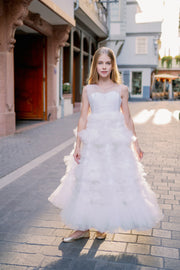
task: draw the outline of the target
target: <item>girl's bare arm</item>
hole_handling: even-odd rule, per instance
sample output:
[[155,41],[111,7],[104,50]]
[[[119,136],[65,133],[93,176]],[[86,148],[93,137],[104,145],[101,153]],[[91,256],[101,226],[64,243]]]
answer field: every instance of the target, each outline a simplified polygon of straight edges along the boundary
[[132,132],[135,138],[134,143],[133,141],[134,147],[139,158],[140,160],[143,156],[143,153],[140,148],[139,145],[138,141],[136,137],[136,134],[134,125],[130,112],[128,104],[128,96],[129,98],[128,87],[124,85],[123,85],[121,89],[121,96],[122,100],[121,107],[124,117],[126,125]]
[[86,128],[88,112],[89,110],[89,103],[87,95],[87,88],[86,85],[83,89],[82,96],[82,101],[81,112],[80,117],[78,122],[77,131],[76,148],[75,147],[74,155],[73,155],[76,162],[79,163],[80,155],[80,150],[81,140],[78,134],[80,131]]

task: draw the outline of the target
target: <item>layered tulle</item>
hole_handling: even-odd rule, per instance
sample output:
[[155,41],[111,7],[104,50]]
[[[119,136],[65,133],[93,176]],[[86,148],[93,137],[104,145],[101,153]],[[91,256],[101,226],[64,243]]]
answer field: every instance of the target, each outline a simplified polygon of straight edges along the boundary
[[145,175],[142,165],[137,159],[131,147],[132,139],[132,132],[127,129],[124,123],[124,119],[121,112],[107,112],[109,113],[91,114],[88,117],[87,127],[78,133],[82,142],[80,164],[76,163],[73,158],[74,148],[69,156],[65,156],[66,171],[59,186],[51,195],[48,200],[61,209],[61,218],[64,223],[74,229],[86,230],[92,227],[100,231],[116,232],[119,228],[126,230],[132,229],[143,230],[151,228],[163,217],[157,203],[155,195],[148,185],[144,177]]

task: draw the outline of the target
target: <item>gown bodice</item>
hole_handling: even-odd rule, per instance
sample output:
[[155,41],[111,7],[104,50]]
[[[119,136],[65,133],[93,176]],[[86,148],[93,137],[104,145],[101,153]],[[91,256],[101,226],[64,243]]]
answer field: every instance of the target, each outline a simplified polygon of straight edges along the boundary
[[91,111],[93,114],[106,113],[115,112],[119,112],[121,104],[120,86],[119,85],[111,88],[112,89],[106,92],[102,91],[100,87],[97,85],[93,85],[93,84],[87,86],[87,93]]

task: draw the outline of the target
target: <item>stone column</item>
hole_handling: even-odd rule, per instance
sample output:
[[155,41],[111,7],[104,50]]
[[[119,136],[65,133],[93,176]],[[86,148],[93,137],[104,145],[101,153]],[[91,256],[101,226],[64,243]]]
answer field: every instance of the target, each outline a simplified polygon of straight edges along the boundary
[[83,73],[83,68],[84,70],[83,61],[84,56],[83,53],[84,50],[83,45],[83,40],[84,36],[82,31],[81,30],[80,41],[80,75],[79,73],[80,78],[79,89],[80,97],[82,93],[82,84],[83,82],[82,83]]
[[74,55],[73,51],[74,41],[73,36],[73,32],[71,29],[70,38],[70,70],[69,77],[69,81],[71,85],[71,95],[73,91],[72,92],[73,88],[73,61],[74,61],[73,59]]
[[91,52],[92,46],[92,41],[93,40],[89,39],[89,49],[88,62],[88,76],[90,72],[91,61],[91,57],[92,51]]
[[172,84],[172,80],[169,80],[169,100],[172,100],[173,99],[173,95]]
[[3,136],[15,133],[15,123],[14,100],[14,55],[13,50],[15,42],[16,42],[14,38],[15,31],[17,27],[23,24],[23,20],[26,15],[27,17],[28,11],[28,6],[32,0],[20,0],[16,1],[10,0],[0,0],[0,136]]
[[68,40],[69,34],[71,27],[67,25],[61,25],[59,26],[54,26],[53,29],[53,34],[47,38],[47,114],[48,120],[53,120],[57,119],[57,108],[56,104],[57,96],[57,85],[56,85],[58,73],[57,75],[57,64],[59,57],[59,53],[60,47],[61,47],[65,46],[65,42]]

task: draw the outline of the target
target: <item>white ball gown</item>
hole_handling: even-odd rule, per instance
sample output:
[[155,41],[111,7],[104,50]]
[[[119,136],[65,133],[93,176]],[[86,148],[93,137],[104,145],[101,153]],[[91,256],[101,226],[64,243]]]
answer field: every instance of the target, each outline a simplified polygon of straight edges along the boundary
[[102,232],[117,232],[119,228],[126,230],[134,229],[141,230],[151,229],[162,218],[162,214],[157,203],[155,195],[144,178],[145,174],[142,165],[138,160],[131,146],[133,135],[131,131],[125,126],[124,117],[120,110],[121,102],[121,86],[117,85],[112,88],[107,92],[103,92],[98,85],[87,85],[87,94],[92,114],[88,114],[87,127],[78,133],[82,142],[80,163],[78,164],[74,161],[73,154],[74,150],[64,159],[66,164],[66,172],[60,181],[60,184],[48,199],[52,204],[61,209],[60,214],[62,221],[68,226],[76,230],[86,230],[90,228],[94,228]]

